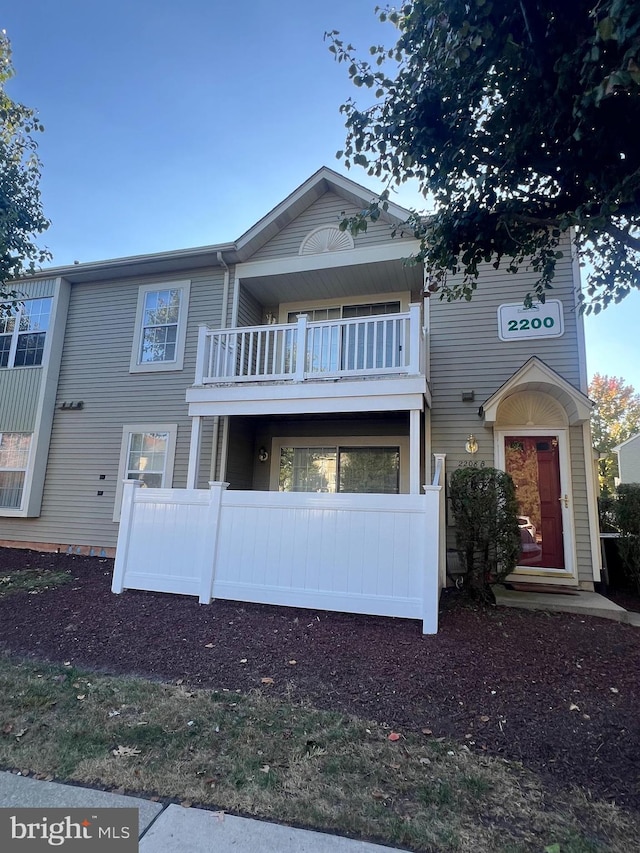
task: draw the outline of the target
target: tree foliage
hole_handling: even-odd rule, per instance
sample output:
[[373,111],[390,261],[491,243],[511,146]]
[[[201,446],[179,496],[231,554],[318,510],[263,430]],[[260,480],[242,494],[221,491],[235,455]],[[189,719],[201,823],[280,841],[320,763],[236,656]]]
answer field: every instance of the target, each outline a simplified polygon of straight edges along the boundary
[[[36,245],[34,238],[50,225],[43,213],[39,188],[40,174],[40,162],[37,155],[37,143],[33,135],[44,130],[33,110],[13,101],[5,91],[5,86],[14,74],[11,56],[11,46],[5,31],[0,31],[0,300],[14,298],[17,294],[6,284],[21,275],[35,272],[36,266],[51,258],[50,253]],[[0,313],[3,307],[0,303]]]
[[[399,33],[395,47],[372,46],[365,61],[333,31],[326,36],[338,61],[346,63],[351,81],[368,91],[364,108],[350,98],[341,108],[346,120],[346,146],[338,155],[348,167],[354,164],[387,181],[387,191],[359,216],[344,221],[341,226],[358,232],[388,204],[389,188],[413,177],[436,210],[428,219],[414,214],[407,224],[421,241],[416,260],[424,261],[431,274],[430,290],[448,299],[471,298],[483,261],[514,272],[527,266],[538,274],[537,284],[524,301],[543,300],[553,281],[562,232],[572,228],[582,259],[590,263],[584,300],[587,313],[618,301],[640,285],[640,149],[640,4],[626,0],[418,0],[379,13],[380,20],[392,22]],[[453,284],[450,276],[461,273]]]
[[588,394],[595,404],[591,418],[593,447],[601,454],[607,455],[599,461],[599,476],[601,491],[605,494],[610,494],[615,490],[614,479],[618,474],[617,458],[612,449],[640,431],[640,396],[631,385],[625,384],[624,379],[596,373],[589,384]]

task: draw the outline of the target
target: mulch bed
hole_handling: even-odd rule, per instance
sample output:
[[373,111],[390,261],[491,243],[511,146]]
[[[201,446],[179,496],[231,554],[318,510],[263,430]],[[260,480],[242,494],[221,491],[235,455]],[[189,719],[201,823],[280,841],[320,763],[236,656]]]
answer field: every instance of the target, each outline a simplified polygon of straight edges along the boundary
[[[439,634],[423,637],[419,622],[220,601],[204,607],[189,597],[131,591],[116,596],[110,592],[112,560],[0,549],[0,571],[28,568],[70,570],[74,582],[36,595],[21,593],[0,600],[0,644],[5,653],[92,668],[117,674],[132,674],[214,688],[245,691],[260,689],[386,723],[399,731],[431,731],[425,737],[452,736],[474,751],[484,751],[535,769],[557,788],[577,784],[597,796],[640,811],[640,629],[596,618],[473,605],[450,591],[443,593]],[[265,687],[260,679],[274,678],[273,686]]]

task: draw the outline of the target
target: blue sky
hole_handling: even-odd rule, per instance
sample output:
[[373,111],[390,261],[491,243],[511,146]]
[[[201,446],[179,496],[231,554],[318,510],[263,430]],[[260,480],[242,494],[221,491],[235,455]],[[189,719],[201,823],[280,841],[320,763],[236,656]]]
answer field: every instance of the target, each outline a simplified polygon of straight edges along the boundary
[[[379,0],[324,0],[320,3],[275,3],[264,0],[238,0],[234,3],[206,0],[23,0],[5,5],[0,22],[11,40],[17,74],[8,89],[13,98],[37,109],[47,130],[40,138],[43,201],[52,225],[41,241],[54,252],[54,264],[67,264],[234,240],[321,166],[325,164],[376,190],[378,186],[358,167],[347,173],[334,156],[345,140],[339,105],[358,92],[348,81],[345,68],[335,63],[322,37],[326,30],[336,29],[364,55],[371,44],[393,40],[393,28],[379,23],[373,11]],[[586,322],[589,371],[621,376],[640,391],[640,292]],[[418,204],[417,196],[408,188],[394,199],[402,205]]]

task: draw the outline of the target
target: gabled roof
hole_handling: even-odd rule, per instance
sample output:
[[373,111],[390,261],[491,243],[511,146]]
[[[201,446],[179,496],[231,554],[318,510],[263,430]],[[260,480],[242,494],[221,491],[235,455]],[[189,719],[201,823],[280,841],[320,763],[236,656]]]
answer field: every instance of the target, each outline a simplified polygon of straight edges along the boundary
[[[345,203],[364,209],[377,197],[376,193],[324,166],[323,166],[267,214],[235,241],[205,246],[70,265],[46,268],[39,273],[37,278],[62,276],[72,282],[83,282],[107,280],[116,276],[152,275],[193,270],[207,266],[244,262],[294,220],[325,193],[332,192],[344,199]],[[381,220],[397,226],[405,221],[409,211],[389,201],[388,210],[381,213]]]
[[631,443],[636,441],[636,440],[640,439],[640,433],[637,433],[627,439],[617,446],[612,448],[613,452],[618,452],[622,448]]
[[[299,216],[325,193],[332,192],[344,199],[346,203],[354,205],[360,209],[366,209],[378,195],[325,166],[323,166],[284,200],[240,237],[236,243],[240,260],[246,260]],[[387,210],[381,212],[381,219],[397,226],[405,221],[409,215],[409,211],[389,201]]]
[[578,390],[538,357],[533,356],[526,362],[490,397],[483,404],[481,408],[486,424],[492,424],[496,422],[499,404],[510,395],[516,392],[526,390],[543,391],[558,400],[565,410],[570,424],[580,423],[589,419],[593,404],[588,397]]

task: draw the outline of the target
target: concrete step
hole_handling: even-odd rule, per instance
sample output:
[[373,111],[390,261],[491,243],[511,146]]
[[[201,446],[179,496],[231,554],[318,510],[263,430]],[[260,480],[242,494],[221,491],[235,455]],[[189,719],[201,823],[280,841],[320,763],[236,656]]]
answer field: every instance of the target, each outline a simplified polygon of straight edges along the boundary
[[555,594],[546,592],[528,592],[506,589],[503,585],[495,584],[492,588],[497,605],[535,610],[545,610],[553,612],[575,613],[587,616],[594,616],[640,627],[640,614],[631,613],[598,593],[578,590],[576,595]]

